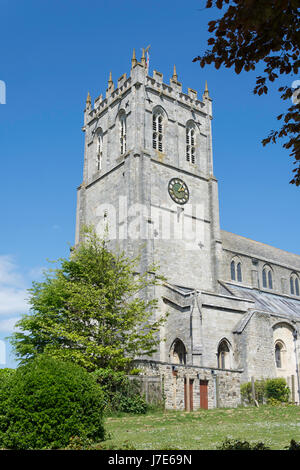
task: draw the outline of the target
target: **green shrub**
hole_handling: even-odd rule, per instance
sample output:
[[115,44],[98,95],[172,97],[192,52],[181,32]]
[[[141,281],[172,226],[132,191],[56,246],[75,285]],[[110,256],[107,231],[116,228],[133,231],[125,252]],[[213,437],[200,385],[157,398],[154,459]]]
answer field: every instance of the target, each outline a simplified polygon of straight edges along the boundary
[[[255,388],[255,400],[260,404],[266,403],[274,405],[279,404],[283,402],[287,402],[289,398],[290,392],[289,388],[287,387],[285,379],[281,378],[276,378],[272,379],[266,379],[256,380],[254,384]],[[241,385],[241,395],[244,402],[248,404],[253,404],[252,391],[252,385],[250,381]]]
[[104,439],[103,417],[104,399],[103,392],[91,375],[79,366],[68,362],[64,362],[45,356],[41,356],[24,366],[19,367],[5,382],[1,389],[0,412],[0,447],[12,449],[29,449],[62,448],[68,445],[72,436],[78,436],[82,439],[100,440]]
[[252,444],[247,441],[225,439],[225,441],[216,449],[221,450],[270,450],[270,448],[266,446],[265,445],[265,444],[261,442],[255,443]]
[[16,372],[16,369],[6,368],[1,368],[0,371],[0,387],[2,382],[11,376]]
[[[0,370],[0,403],[5,396],[5,395],[8,384],[9,379],[13,376],[16,370],[15,369],[3,368],[1,369]],[[3,393],[4,395],[2,399],[2,397]]]
[[68,450],[86,450],[90,449],[93,443],[93,442],[91,439],[79,437],[80,436],[72,436],[70,439],[68,446],[65,448]]
[[268,379],[266,382],[266,395],[268,400],[272,399],[281,402],[288,402],[289,398],[290,392],[289,388],[287,387],[285,379],[281,378],[276,378],[272,379]]
[[[268,447],[262,442],[254,443],[252,444],[247,441],[233,440],[234,439],[231,440],[227,438],[218,448],[217,446],[217,450],[270,450],[272,449]],[[291,440],[289,446],[284,447],[284,449],[289,450],[300,450],[300,442],[296,442],[295,440]]]
[[285,449],[290,450],[300,450],[300,442],[296,442],[296,441],[292,439],[290,442],[290,444],[287,448],[286,446]]
[[130,413],[139,414],[144,414],[146,413],[148,408],[145,400],[141,395],[137,394],[131,396],[127,396],[122,394],[120,394],[119,411]]
[[126,376],[125,372],[117,372],[111,369],[99,369],[92,373],[93,374],[105,395],[106,408],[105,409],[106,412],[123,412],[141,414],[146,413],[148,409],[148,406],[144,398],[140,393],[140,385],[138,380],[131,380]]
[[[259,380],[256,380],[254,384],[255,388],[255,400],[260,404],[262,404],[266,402],[266,391],[265,389],[266,381],[263,379]],[[253,403],[252,394],[252,386],[251,382],[248,382],[241,385],[241,394],[242,398],[246,403],[251,404]]]
[[282,406],[283,403],[280,401],[274,398],[268,398],[267,403],[268,405],[273,406]]

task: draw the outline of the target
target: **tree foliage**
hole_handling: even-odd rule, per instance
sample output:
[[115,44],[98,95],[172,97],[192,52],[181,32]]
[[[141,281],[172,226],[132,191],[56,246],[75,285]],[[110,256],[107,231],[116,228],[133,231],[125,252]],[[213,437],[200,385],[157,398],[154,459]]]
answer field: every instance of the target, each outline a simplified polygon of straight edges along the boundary
[[[284,378],[274,378],[272,379],[264,379],[256,380],[254,384],[255,395],[255,399],[259,404],[268,403],[283,403],[288,402],[290,395],[290,390]],[[249,404],[253,403],[252,390],[252,382],[248,382],[241,385],[241,394],[242,398],[245,402]]]
[[[267,94],[269,82],[273,82],[281,75],[296,76],[299,70],[300,62],[299,54],[300,50],[300,37],[299,0],[206,0],[206,8],[211,8],[215,6],[219,9],[228,7],[223,16],[218,20],[210,21],[208,31],[212,34],[208,41],[210,48],[201,56],[196,57],[193,61],[200,61],[200,66],[203,67],[208,64],[214,64],[218,70],[222,64],[226,67],[233,67],[238,75],[242,70],[247,71],[255,70],[257,63],[264,62],[264,75],[256,78],[254,93],[259,95]],[[275,143],[279,137],[285,140],[283,147],[290,150],[290,156],[294,158],[294,176],[290,183],[300,186],[300,91],[299,86],[294,90],[292,86],[285,86],[278,89],[283,100],[289,99],[293,96],[292,104],[285,113],[279,115],[277,119],[283,121],[281,129],[270,132],[269,136],[262,141],[263,145],[271,142]]]
[[122,412],[138,414],[142,414],[146,413],[148,406],[146,400],[141,394],[141,385],[137,378],[133,380],[128,377],[124,371],[117,371],[108,368],[104,369],[98,369],[92,373],[98,384],[100,385],[101,389],[105,395],[105,413],[116,412]]
[[156,268],[150,273],[137,274],[136,266],[137,260],[128,260],[123,253],[115,254],[108,250],[105,240],[100,240],[92,229],[86,228],[84,241],[72,252],[69,259],[60,259],[60,268],[46,272],[44,282],[34,282],[30,294],[31,314],[24,315],[17,324],[18,329],[11,338],[17,356],[23,364],[40,353],[46,352],[56,357],[69,359],[91,371],[100,368],[109,367],[116,370],[126,369],[134,357],[141,355],[151,355],[156,349],[159,342],[157,332],[165,320],[162,316],[156,320],[157,300],[148,294],[148,290],[159,284],[162,278],[155,273]]
[[0,447],[11,449],[28,449],[61,448],[69,444],[70,438],[74,436],[90,439],[94,441],[102,440],[105,436],[103,424],[104,394],[92,375],[78,365],[48,357],[40,354],[36,359],[24,366],[20,366],[14,374],[7,374],[0,387]]

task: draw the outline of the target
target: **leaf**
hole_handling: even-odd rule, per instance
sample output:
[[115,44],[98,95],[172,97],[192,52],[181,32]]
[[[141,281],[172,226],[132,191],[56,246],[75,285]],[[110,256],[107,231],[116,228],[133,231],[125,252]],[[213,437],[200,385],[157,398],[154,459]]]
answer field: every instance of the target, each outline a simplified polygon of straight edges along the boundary
[[[208,31],[210,35],[208,39],[209,50],[203,55],[198,57],[201,67],[214,63],[217,70],[222,63],[227,68],[234,68],[236,74],[240,74],[243,69],[246,71],[255,70],[257,64],[265,65],[264,72],[265,76],[257,77],[253,92],[259,96],[269,93],[267,81],[274,83],[281,75],[298,74],[300,62],[299,32],[300,28],[299,1],[291,0],[269,0],[260,2],[252,0],[237,1],[217,0],[215,5],[220,10],[226,3],[227,7],[222,15],[216,14],[217,18],[208,22]],[[297,162],[300,152],[299,141],[294,141],[293,137],[300,134],[299,121],[300,108],[297,114],[281,114],[279,120],[284,117],[285,127],[281,128],[277,134],[272,134],[272,138],[263,141],[264,143],[275,142],[279,137],[288,140],[282,146],[290,151],[290,156]],[[280,86],[281,100],[288,100],[293,96],[289,86]],[[293,184],[300,185],[300,169],[298,165]],[[211,0],[207,0],[206,5],[210,9],[214,4]],[[291,76],[289,84],[293,81]]]

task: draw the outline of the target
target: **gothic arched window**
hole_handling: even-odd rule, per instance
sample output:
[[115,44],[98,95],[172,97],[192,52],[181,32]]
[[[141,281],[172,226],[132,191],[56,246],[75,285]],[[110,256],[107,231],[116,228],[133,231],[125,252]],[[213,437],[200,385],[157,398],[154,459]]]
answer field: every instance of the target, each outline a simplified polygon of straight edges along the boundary
[[231,262],[231,280],[236,280],[235,271],[235,262],[233,259]]
[[193,124],[189,124],[186,128],[186,160],[191,163],[195,164],[195,129]]
[[183,342],[179,339],[177,339],[173,342],[170,353],[171,362],[177,364],[186,364],[186,349]]
[[242,282],[242,275],[241,264],[240,261],[237,265],[237,278],[238,282]]
[[218,368],[221,369],[229,369],[230,367],[230,350],[228,342],[224,338],[220,343],[218,347],[217,358],[218,356]]
[[297,275],[298,274],[293,273],[290,278],[290,291],[291,295],[295,295],[299,296],[300,294],[299,283],[299,279]]
[[267,285],[267,280],[266,269],[263,269],[262,275],[262,279],[263,287],[265,287],[266,289]]
[[264,288],[274,289],[273,288],[273,275],[270,266],[266,265],[267,266],[264,266],[262,273],[262,283]]
[[126,115],[124,111],[121,111],[119,116],[120,132],[120,152],[122,156],[126,151]]
[[273,286],[272,273],[270,269],[268,272],[268,285],[269,289],[273,289]]
[[231,261],[230,269],[231,273],[231,280],[235,281],[242,282],[242,268],[241,263],[238,258],[236,258]]
[[153,148],[160,151],[161,153],[163,150],[163,117],[162,112],[158,111],[153,114],[153,141],[152,139]]

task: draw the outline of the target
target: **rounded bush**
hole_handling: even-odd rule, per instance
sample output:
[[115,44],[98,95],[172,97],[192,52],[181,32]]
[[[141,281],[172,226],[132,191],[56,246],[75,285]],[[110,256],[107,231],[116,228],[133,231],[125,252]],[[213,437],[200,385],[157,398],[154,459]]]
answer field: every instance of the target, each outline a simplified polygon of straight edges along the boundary
[[71,437],[78,436],[83,439],[100,440],[104,439],[103,417],[104,399],[102,390],[91,375],[86,370],[75,364],[58,360],[45,356],[40,357],[24,366],[19,367],[5,382],[1,388],[0,413],[0,447],[11,449],[30,449],[63,448],[69,444]]
[[266,381],[266,390],[268,401],[271,399],[276,400],[280,402],[287,402],[289,399],[290,391],[288,387],[284,378],[273,378],[275,379],[270,379]]

